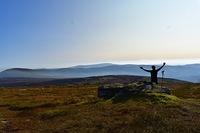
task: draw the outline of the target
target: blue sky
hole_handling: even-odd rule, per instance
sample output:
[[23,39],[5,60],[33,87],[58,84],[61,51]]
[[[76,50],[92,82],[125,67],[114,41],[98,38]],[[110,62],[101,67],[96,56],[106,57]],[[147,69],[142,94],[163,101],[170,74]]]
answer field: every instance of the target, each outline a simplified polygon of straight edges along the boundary
[[16,67],[41,68],[47,68],[64,67],[83,64],[88,64],[103,63],[107,62],[112,63],[147,63],[151,64],[160,62],[189,64],[187,63],[200,63],[200,41],[199,37],[200,33],[200,0],[0,0],[0,63],[0,69]]

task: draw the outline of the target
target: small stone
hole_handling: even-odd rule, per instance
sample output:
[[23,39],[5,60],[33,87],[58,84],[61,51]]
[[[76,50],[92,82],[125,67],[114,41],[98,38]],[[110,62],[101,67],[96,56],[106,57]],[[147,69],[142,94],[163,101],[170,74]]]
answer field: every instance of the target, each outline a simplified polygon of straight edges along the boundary
[[159,92],[162,93],[163,93],[167,94],[172,95],[172,93],[170,89],[165,87],[162,87]]
[[6,124],[9,122],[6,120],[1,120],[1,123]]

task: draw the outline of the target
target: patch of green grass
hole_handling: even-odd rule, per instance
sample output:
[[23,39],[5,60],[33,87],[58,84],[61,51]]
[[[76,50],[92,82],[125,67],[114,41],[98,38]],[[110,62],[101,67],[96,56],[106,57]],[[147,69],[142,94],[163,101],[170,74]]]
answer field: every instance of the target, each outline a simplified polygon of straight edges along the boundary
[[164,94],[160,93],[146,93],[148,94],[144,97],[148,98],[146,99],[149,100],[154,103],[158,103],[171,104],[175,104],[179,102],[180,100],[180,99],[173,95]]
[[171,104],[175,104],[179,102],[179,98],[175,97],[177,96],[165,94],[153,92],[139,92],[135,91],[129,92],[128,91],[126,92],[120,96],[116,97],[112,99],[113,101],[113,103],[117,103],[129,101],[129,100],[138,101],[148,102],[155,103],[160,104],[158,103]]
[[25,110],[29,110],[33,109],[37,107],[37,105],[28,103],[26,102],[17,102],[17,103],[10,105],[9,104],[9,109],[12,110],[16,111]]
[[55,110],[49,110],[39,114],[40,118],[43,119],[51,119],[55,117],[62,116],[64,116],[68,114],[68,111],[64,110],[61,110],[57,109]]
[[41,103],[37,102],[39,103],[30,102],[26,102],[22,101],[20,102],[19,102],[9,105],[9,109],[12,110],[16,111],[25,110],[30,110],[38,108],[50,108],[55,107],[60,105],[56,103],[52,103],[46,102],[48,103],[44,102],[45,103],[41,102],[43,103],[39,102]]

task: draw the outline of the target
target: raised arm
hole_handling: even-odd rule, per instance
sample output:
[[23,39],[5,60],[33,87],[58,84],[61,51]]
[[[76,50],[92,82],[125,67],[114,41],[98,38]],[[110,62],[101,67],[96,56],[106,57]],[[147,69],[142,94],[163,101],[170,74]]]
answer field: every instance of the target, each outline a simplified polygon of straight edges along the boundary
[[147,70],[142,67],[139,68],[147,72],[151,72],[151,70]]
[[161,70],[165,65],[166,64],[165,61],[161,67],[157,69],[157,71]]

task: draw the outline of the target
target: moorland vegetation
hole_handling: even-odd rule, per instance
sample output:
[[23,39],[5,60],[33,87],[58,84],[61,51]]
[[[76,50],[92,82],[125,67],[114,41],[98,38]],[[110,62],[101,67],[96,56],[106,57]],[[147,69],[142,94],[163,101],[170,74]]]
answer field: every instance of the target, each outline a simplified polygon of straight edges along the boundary
[[190,133],[188,132],[196,133],[200,131],[200,84],[194,83],[181,82],[179,83],[166,82],[163,84],[172,90],[172,95],[161,94],[154,91],[126,93],[123,97],[105,99],[97,97],[98,82],[93,82],[92,84],[78,83],[77,82],[72,84],[38,86],[1,88],[0,91],[0,132],[39,132],[43,133],[48,132],[57,132],[61,133],[68,132],[79,132],[83,133],[94,132],[128,132],[145,133],[149,132],[160,133],[175,132]]

